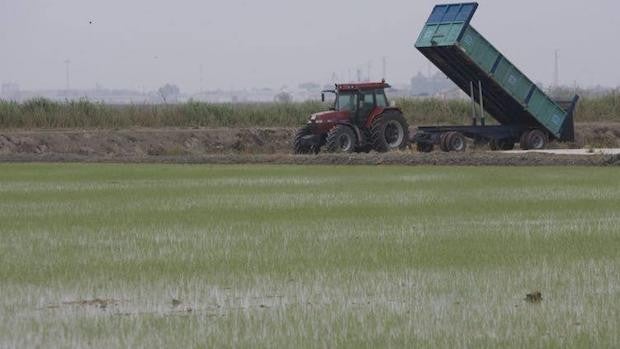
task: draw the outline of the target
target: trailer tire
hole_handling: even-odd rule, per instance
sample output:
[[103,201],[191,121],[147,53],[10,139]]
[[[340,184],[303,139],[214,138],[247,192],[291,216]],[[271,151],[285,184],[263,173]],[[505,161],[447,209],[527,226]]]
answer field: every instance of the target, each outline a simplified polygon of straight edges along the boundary
[[306,144],[303,140],[304,137],[312,135],[312,127],[309,125],[307,125],[299,129],[298,129],[294,137],[293,148],[294,154],[307,155],[307,154],[318,153],[320,147],[318,146],[313,147]]
[[431,143],[419,142],[417,143],[416,144],[416,148],[418,152],[423,153],[429,153],[433,151],[434,145]]
[[409,139],[409,130],[407,122],[401,113],[395,112],[389,112],[381,116],[379,116],[373,123],[371,127],[371,140],[374,150],[381,153],[398,149],[404,149],[407,147]]
[[331,153],[351,153],[355,151],[357,140],[355,133],[351,127],[344,125],[337,125],[331,129],[328,133],[327,137],[326,142],[327,151]]
[[461,152],[465,151],[467,146],[465,137],[460,133],[458,132],[451,132],[446,138],[446,144],[449,151]]
[[449,152],[450,151],[446,143],[446,138],[453,132],[445,132],[440,134],[440,140],[439,145],[441,150],[445,152]]
[[489,142],[489,147],[491,151],[496,151],[500,150],[500,148],[498,144],[498,141],[494,139],[491,139]]
[[544,149],[546,146],[548,142],[548,138],[545,132],[542,131],[538,129],[534,129],[529,132],[527,138],[527,145],[528,149],[537,150]]

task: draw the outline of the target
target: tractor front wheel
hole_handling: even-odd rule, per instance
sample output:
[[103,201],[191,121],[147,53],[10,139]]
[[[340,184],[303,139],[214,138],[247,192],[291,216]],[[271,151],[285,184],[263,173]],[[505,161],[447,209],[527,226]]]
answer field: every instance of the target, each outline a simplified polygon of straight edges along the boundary
[[354,132],[350,127],[343,125],[338,125],[330,130],[327,136],[326,145],[328,152],[335,153],[351,153],[355,150],[357,143],[357,138]]
[[314,147],[306,142],[303,137],[312,136],[312,129],[310,125],[306,125],[297,131],[294,137],[293,146],[293,150],[295,154],[311,154],[317,152],[318,149],[313,149],[319,146]]
[[374,149],[378,152],[387,152],[391,150],[404,149],[408,146],[409,133],[408,124],[403,115],[399,113],[391,112],[381,116],[373,122],[371,129],[371,141]]

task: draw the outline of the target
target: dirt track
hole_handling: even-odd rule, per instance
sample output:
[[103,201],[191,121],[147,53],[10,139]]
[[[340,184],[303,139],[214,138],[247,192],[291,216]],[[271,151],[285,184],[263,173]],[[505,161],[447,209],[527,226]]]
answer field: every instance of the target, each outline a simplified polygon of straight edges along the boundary
[[[116,130],[0,130],[0,161],[19,162],[27,161],[120,162],[207,163],[266,163],[289,164],[394,164],[417,165],[599,165],[620,165],[620,155],[591,155],[509,154],[490,152],[480,149],[461,154],[435,152],[430,154],[421,154],[413,152],[405,152],[386,154],[375,154],[300,156],[290,156],[291,140],[295,130],[288,128],[218,129],[138,129]],[[610,123],[594,123],[577,125],[577,141],[572,146],[620,147],[620,124]],[[551,145],[563,148],[567,145]]]

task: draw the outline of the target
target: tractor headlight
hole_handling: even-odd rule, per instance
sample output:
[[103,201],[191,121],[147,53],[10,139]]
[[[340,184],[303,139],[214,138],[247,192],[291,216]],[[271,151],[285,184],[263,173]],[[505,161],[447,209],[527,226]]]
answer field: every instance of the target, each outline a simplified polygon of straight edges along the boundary
[[321,119],[317,118],[317,115],[313,115],[312,117],[311,115],[310,122],[314,123],[319,124],[321,124],[323,121]]

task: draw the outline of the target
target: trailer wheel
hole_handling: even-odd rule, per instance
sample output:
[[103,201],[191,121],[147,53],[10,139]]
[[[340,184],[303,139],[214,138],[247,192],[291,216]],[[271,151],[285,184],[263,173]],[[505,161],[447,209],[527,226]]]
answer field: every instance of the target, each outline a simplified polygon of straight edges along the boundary
[[416,144],[416,148],[418,152],[423,153],[429,153],[433,151],[434,145],[431,143],[419,142],[417,143]]
[[491,139],[489,142],[489,147],[491,151],[496,151],[500,150],[500,148],[498,144],[498,141],[494,139]]
[[534,129],[528,133],[527,140],[527,145],[528,149],[538,150],[543,149],[545,148],[548,142],[548,139],[546,134],[542,131],[538,129]]
[[463,152],[465,151],[467,146],[465,137],[460,133],[458,132],[451,132],[446,138],[446,142],[447,148],[451,151],[459,152]]
[[354,132],[350,127],[343,125],[338,125],[330,130],[327,136],[326,144],[328,152],[335,153],[352,153],[355,149],[357,141],[356,136]]
[[446,143],[446,140],[448,137],[453,132],[446,132],[440,134],[440,139],[439,146],[440,144],[440,149],[445,152],[449,152],[450,151]]

